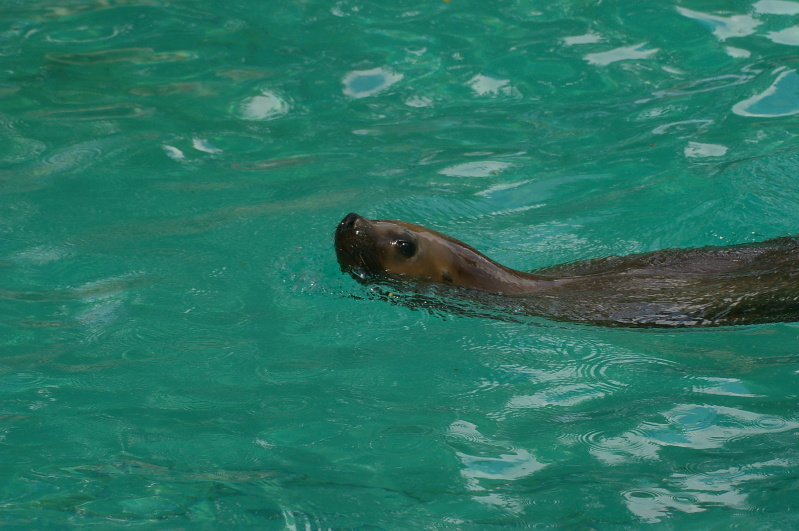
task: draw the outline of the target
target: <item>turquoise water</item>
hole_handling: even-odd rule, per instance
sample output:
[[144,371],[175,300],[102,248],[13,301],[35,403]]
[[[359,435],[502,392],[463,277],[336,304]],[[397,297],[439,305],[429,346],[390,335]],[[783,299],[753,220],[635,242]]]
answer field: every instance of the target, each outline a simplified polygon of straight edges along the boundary
[[536,320],[516,323],[390,304],[339,272],[332,246],[332,231],[346,212],[417,222],[459,238],[511,267],[529,269],[578,259],[667,248],[746,242],[799,233],[799,17],[799,3],[778,0],[649,2],[420,0],[311,2],[101,1],[30,2],[3,0],[0,11],[0,518],[12,527],[344,529],[487,529],[508,527],[781,529],[798,527],[799,461],[799,324],[672,332],[607,329]]

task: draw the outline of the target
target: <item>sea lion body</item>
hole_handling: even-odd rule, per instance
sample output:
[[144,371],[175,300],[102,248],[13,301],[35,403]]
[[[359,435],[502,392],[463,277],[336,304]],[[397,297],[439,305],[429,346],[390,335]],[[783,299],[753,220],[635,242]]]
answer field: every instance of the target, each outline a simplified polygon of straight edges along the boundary
[[373,277],[453,286],[476,292],[500,295],[502,302],[518,311],[554,319],[613,326],[664,327],[714,326],[799,321],[799,239],[785,237],[752,244],[691,249],[672,249],[619,257],[615,256],[552,266],[529,273],[513,270],[490,259],[466,244],[422,226],[391,220],[370,220],[350,213],[337,227],[334,246],[342,269],[363,281]]

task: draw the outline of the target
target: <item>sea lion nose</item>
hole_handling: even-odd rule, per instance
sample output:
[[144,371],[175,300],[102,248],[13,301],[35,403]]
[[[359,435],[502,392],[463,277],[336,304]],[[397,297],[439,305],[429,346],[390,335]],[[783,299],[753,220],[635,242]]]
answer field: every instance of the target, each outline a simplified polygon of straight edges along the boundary
[[341,221],[340,225],[340,229],[345,230],[352,229],[359,220],[363,219],[362,217],[354,213],[350,213]]

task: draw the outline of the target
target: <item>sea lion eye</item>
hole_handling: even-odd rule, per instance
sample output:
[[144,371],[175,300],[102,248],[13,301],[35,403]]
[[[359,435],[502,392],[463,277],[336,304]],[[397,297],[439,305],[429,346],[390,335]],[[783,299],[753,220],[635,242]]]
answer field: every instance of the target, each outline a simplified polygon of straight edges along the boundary
[[411,257],[415,254],[416,250],[416,246],[414,242],[406,240],[397,240],[395,243],[396,248],[403,256],[407,257]]

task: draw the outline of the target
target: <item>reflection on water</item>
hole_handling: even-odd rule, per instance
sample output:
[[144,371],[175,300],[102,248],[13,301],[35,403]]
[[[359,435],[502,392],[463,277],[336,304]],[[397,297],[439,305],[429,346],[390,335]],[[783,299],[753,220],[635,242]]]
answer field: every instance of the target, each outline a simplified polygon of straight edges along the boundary
[[757,485],[763,481],[767,481],[781,467],[797,465],[793,460],[777,459],[765,462],[757,462],[746,465],[694,474],[675,473],[664,480],[665,487],[644,486],[624,493],[625,502],[629,510],[645,522],[652,523],[662,522],[675,512],[690,513],[704,512],[714,507],[723,507],[743,511],[752,511],[754,508],[746,491],[747,484]]
[[646,59],[659,51],[658,49],[647,49],[647,42],[628,47],[622,47],[604,52],[593,53],[585,55],[585,59],[589,64],[601,66],[606,66],[619,61]]
[[733,112],[740,115],[752,117],[774,117],[789,116],[799,113],[799,76],[794,69],[781,72],[770,87],[760,94],[736,104],[733,108]]
[[385,90],[403,79],[403,75],[387,70],[380,68],[376,68],[368,70],[350,72],[343,78],[342,82],[344,85],[344,94],[354,98],[363,98],[375,95]]
[[253,120],[269,120],[278,118],[288,113],[290,109],[289,104],[277,95],[264,88],[259,95],[245,99],[239,106],[239,112],[243,118]]
[[710,14],[680,7],[676,10],[684,16],[700,22],[711,30],[714,36],[723,41],[729,38],[744,37],[755,32],[757,27],[761,25],[761,21],[757,20],[750,15],[742,15],[722,16]]
[[665,423],[647,421],[628,432],[615,437],[609,437],[602,439],[601,446],[592,448],[592,453],[598,458],[610,464],[618,464],[631,457],[650,459],[657,459],[663,447],[676,446],[698,450],[722,447],[734,440],[741,438],[793,430],[799,427],[799,423],[781,418],[720,406],[712,407],[690,404],[678,406],[660,414],[666,419]]

